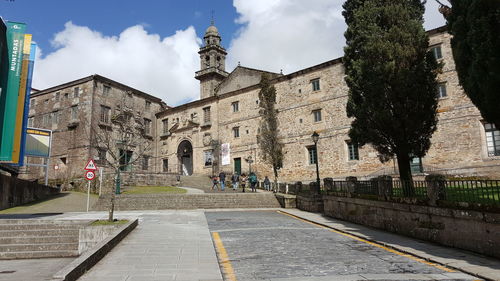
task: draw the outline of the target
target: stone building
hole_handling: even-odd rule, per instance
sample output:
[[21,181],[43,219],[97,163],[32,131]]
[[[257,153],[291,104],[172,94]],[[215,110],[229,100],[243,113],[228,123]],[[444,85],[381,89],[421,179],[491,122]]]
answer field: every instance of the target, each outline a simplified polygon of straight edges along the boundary
[[[256,136],[260,120],[259,113],[258,84],[264,71],[238,66],[230,73],[225,72],[224,60],[226,52],[220,44],[221,37],[213,24],[207,30],[204,37],[204,45],[199,49],[201,70],[195,73],[200,83],[200,100],[167,109],[156,114],[159,148],[158,160],[162,162],[163,172],[178,172],[186,174],[209,174],[219,171],[247,173],[252,169],[261,176],[273,174],[271,168],[262,162]],[[284,164],[279,173],[282,180],[289,181],[315,179],[315,160],[320,164],[320,177],[343,178],[347,176],[370,177],[378,175],[397,175],[395,159],[384,164],[380,162],[376,151],[368,145],[361,148],[349,141],[348,134],[351,120],[346,116],[345,108],[348,90],[344,77],[344,70],[340,57],[287,75],[271,73],[277,93],[277,105],[279,124],[279,136],[284,146]],[[482,121],[480,114],[459,86],[451,51],[450,36],[443,27],[429,31],[431,50],[444,65],[443,73],[439,74],[439,86],[436,93],[439,97],[438,128],[432,139],[432,146],[425,158],[412,160],[412,169],[415,174],[440,173],[457,176],[474,175],[500,177],[500,132]],[[311,136],[314,130],[321,135],[315,152]],[[230,152],[226,155],[230,162],[223,163],[220,148],[222,144]]]
[[[348,133],[351,121],[345,111],[348,89],[345,80],[341,57],[285,75],[239,66],[229,73],[225,68],[226,51],[221,44],[221,37],[216,27],[211,25],[206,31],[200,52],[200,70],[194,74],[200,82],[200,100],[169,108],[161,100],[101,76],[95,75],[38,92],[32,96],[30,111],[30,124],[37,127],[54,129],[54,146],[52,161],[62,167],[56,172],[80,176],[86,159],[104,157],[98,145],[92,145],[91,132],[112,126],[103,123],[103,112],[117,113],[116,101],[128,97],[133,100],[132,113],[152,126],[145,140],[151,150],[143,153],[142,164],[135,163],[130,170],[136,173],[210,175],[222,170],[227,173],[256,171],[260,177],[273,175],[271,167],[263,163],[257,142],[259,122],[259,82],[263,73],[269,74],[276,89],[280,139],[284,146],[284,164],[279,173],[282,181],[315,180],[315,162],[319,163],[321,177],[343,178],[347,176],[370,177],[381,175],[398,175],[395,160],[381,163],[375,150],[368,145],[361,148],[349,140]],[[459,85],[451,52],[450,36],[443,27],[429,31],[430,48],[436,57],[445,64],[443,71],[439,76],[439,86],[436,93],[439,97],[438,127],[432,138],[432,145],[425,158],[412,160],[413,174],[440,173],[456,176],[477,176],[500,177],[500,131],[483,121],[477,109],[466,96]],[[315,132],[319,133],[320,138],[315,152],[311,136]],[[58,177],[51,165],[50,177]],[[126,153],[135,153],[133,149]]]
[[[95,159],[97,166],[109,166],[114,162],[113,155],[120,153],[129,157],[122,160],[131,163],[123,168],[128,171],[132,166],[140,170],[154,170],[155,161],[153,159],[156,149],[155,134],[155,114],[167,106],[160,99],[99,75],[93,75],[33,93],[30,100],[28,126],[52,130],[53,134],[49,173],[51,179],[57,178],[61,179],[82,178],[88,159]],[[116,123],[122,115],[130,116],[143,131],[136,141],[140,145],[140,149],[136,148],[132,149],[120,145],[121,136]],[[24,177],[41,177],[44,172],[42,168],[29,167]],[[40,163],[41,159],[28,157],[27,163]],[[129,152],[135,150],[135,155]]]

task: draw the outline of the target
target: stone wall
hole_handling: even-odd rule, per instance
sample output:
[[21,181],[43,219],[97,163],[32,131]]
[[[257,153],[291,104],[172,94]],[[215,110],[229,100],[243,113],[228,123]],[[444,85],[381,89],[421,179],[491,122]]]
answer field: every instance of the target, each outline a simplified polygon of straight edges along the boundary
[[59,193],[59,189],[48,186],[42,185],[35,182],[28,181],[0,174],[0,210],[13,207],[24,204],[34,201],[44,199],[48,197]]
[[500,214],[433,207],[367,200],[355,198],[348,198],[329,196],[323,196],[324,204],[324,213],[328,216],[409,236],[424,240],[462,249],[473,251],[478,253],[500,258],[500,218]]

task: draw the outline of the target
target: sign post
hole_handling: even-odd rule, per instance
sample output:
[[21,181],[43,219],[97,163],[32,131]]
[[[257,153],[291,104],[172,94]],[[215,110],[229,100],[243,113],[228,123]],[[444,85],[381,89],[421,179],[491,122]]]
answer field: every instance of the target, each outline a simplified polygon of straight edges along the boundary
[[90,188],[91,182],[95,177],[95,172],[93,171],[97,170],[97,168],[93,160],[94,159],[90,159],[87,164],[85,168],[86,172],[85,173],[85,177],[88,181],[87,201],[87,212],[89,211],[90,197]]

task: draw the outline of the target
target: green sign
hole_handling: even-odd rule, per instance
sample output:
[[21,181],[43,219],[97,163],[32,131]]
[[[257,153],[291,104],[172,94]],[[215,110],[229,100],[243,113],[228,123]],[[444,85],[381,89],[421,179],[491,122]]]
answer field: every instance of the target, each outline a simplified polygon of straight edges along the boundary
[[7,81],[5,91],[2,90],[0,101],[0,162],[12,162],[12,156],[16,119],[17,107],[21,75],[22,55],[26,25],[22,23],[10,22],[6,22],[7,30],[6,34],[7,48],[7,66],[8,64]]

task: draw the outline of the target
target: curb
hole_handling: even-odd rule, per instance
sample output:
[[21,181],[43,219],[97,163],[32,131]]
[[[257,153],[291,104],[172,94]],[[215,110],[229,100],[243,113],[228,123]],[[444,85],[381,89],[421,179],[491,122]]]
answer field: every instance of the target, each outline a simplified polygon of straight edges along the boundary
[[389,244],[375,240],[360,234],[354,233],[341,229],[340,229],[309,219],[303,217],[292,213],[288,212],[283,208],[278,211],[286,214],[321,226],[332,229],[336,231],[351,235],[364,240],[377,244],[381,245],[388,248],[396,250],[400,252],[414,256],[427,261],[447,267],[453,269],[469,274],[476,277],[482,278],[488,281],[494,281],[498,279],[492,279],[492,278],[473,271],[469,270],[443,263],[435,259],[427,257],[417,254],[412,251],[405,250],[394,246],[394,245]]
[[112,235],[100,242],[90,250],[82,254],[76,259],[53,275],[51,281],[71,281],[76,280],[105,256],[109,252],[138,225],[138,218],[133,221],[129,222],[121,227]]

